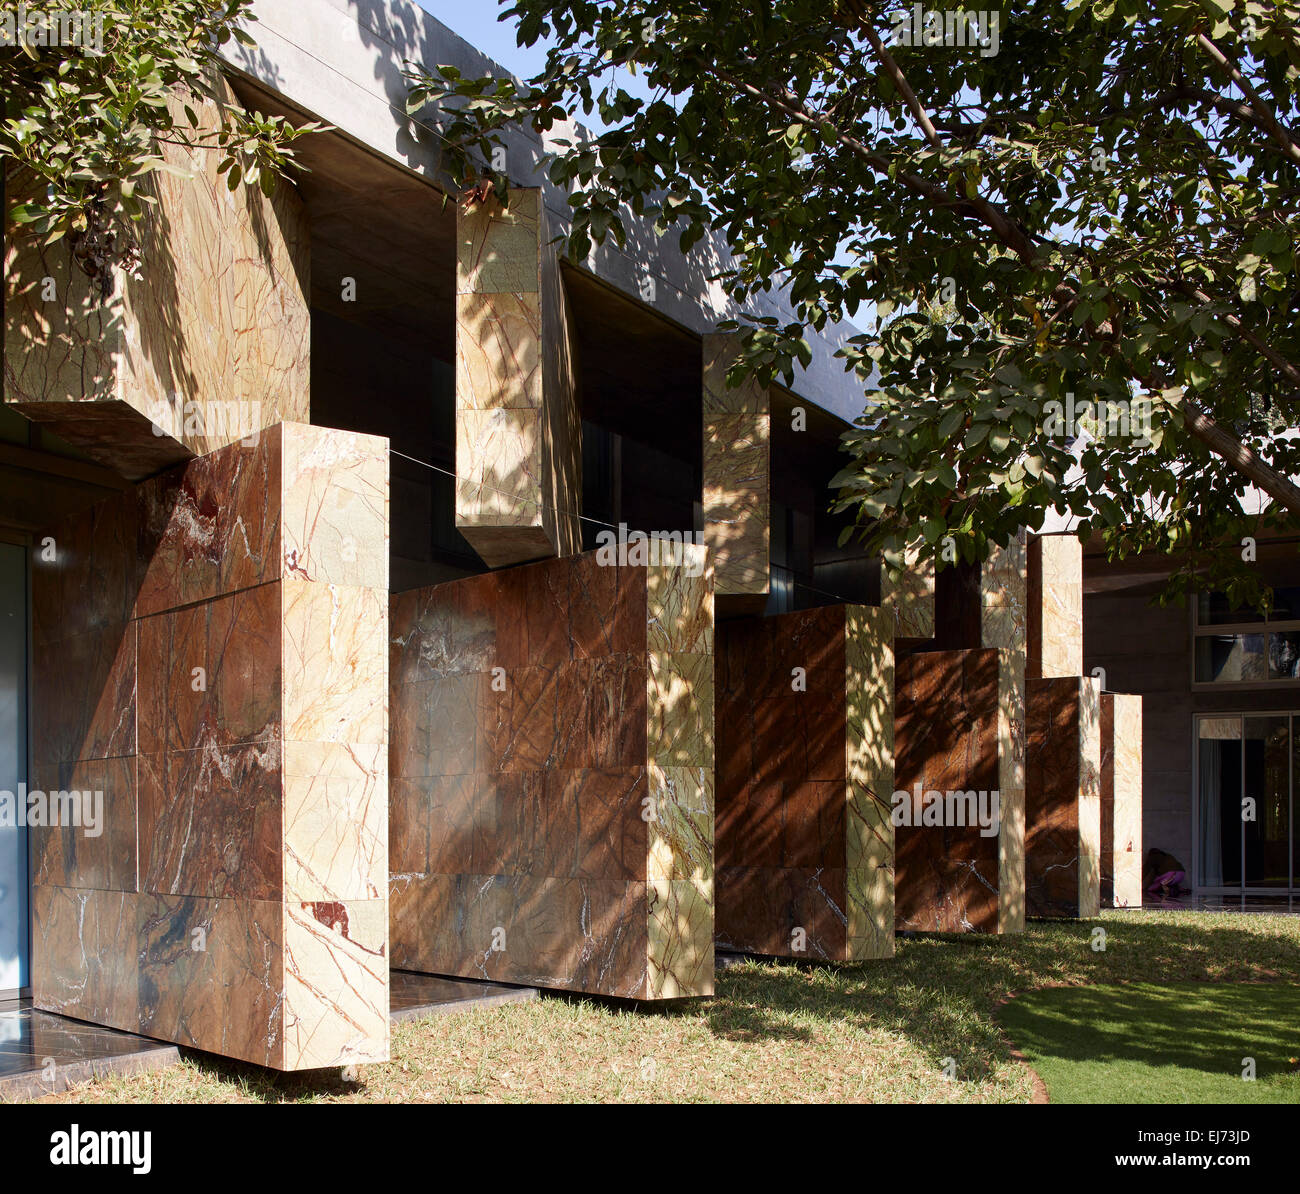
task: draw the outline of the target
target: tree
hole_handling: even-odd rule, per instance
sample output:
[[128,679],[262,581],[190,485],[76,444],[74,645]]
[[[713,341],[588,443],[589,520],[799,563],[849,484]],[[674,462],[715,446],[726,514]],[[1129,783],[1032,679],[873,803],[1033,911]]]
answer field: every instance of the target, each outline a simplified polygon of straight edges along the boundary
[[[808,359],[805,330],[863,311],[869,328],[849,341],[845,365],[880,384],[846,441],[848,465],[836,479],[838,507],[855,510],[866,542],[897,567],[904,545],[953,538],[963,559],[979,558],[1022,526],[1038,530],[1051,510],[1078,518],[1080,538],[1100,534],[1113,558],[1153,548],[1176,558],[1170,597],[1198,576],[1238,599],[1267,600],[1239,540],[1297,524],[1300,441],[1288,433],[1300,391],[1300,296],[1296,268],[1300,197],[1300,6],[1290,0],[1021,0],[984,13],[973,26],[954,5],[815,0],[577,2],[517,0],[500,17],[517,21],[520,45],[549,40],[546,67],[523,84],[409,67],[412,110],[437,103],[460,177],[482,179],[501,130],[518,120],[545,131],[570,114],[599,112],[602,130],[561,145],[548,165],[553,182],[571,189],[570,253],[582,258],[591,239],[623,238],[626,211],[650,218],[688,249],[709,225],[726,238],[736,258],[721,277],[736,302],[777,286],[787,290],[796,319],[745,321],[746,351],[736,370],[790,379],[794,362]],[[648,98],[628,93],[625,70],[643,76]],[[1272,500],[1261,514],[1248,501],[1252,485]]]
[[[269,196],[277,175],[294,167],[292,140],[320,125],[292,126],[285,120],[225,107],[218,129],[202,128],[192,103],[216,96],[211,83],[218,68],[218,49],[233,37],[251,46],[253,39],[237,22],[257,19],[247,12],[252,0],[44,0],[27,30],[13,30],[18,44],[0,48],[0,83],[4,96],[4,114],[0,129],[0,161],[35,175],[34,197],[11,205],[8,217],[51,243],[66,236],[78,265],[108,293],[114,265],[132,266],[139,252],[134,226],[152,199],[144,180],[155,169],[170,169],[161,156],[162,143],[220,147],[229,186],[260,185]],[[43,44],[58,38],[59,19],[75,13],[90,14],[78,46]]]

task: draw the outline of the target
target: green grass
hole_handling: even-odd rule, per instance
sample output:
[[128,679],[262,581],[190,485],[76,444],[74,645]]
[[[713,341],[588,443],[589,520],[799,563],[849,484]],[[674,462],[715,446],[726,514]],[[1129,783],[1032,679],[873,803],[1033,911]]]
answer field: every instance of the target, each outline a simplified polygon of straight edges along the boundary
[[[1015,1059],[993,1012],[1000,996],[1049,984],[1097,984],[1280,979],[1300,984],[1300,917],[1174,912],[1107,912],[1099,922],[1033,922],[1022,936],[932,936],[900,940],[896,958],[848,966],[749,963],[719,972],[715,998],[645,1011],[579,999],[550,998],[397,1025],[389,1063],[362,1067],[360,1083],[345,1086],[337,1072],[283,1075],[193,1052],[168,1071],[102,1080],[56,1097],[59,1101],[116,1102],[506,1102],[555,1101],[1028,1102],[1034,1093],[1031,1077]],[[1106,930],[1105,951],[1092,948],[1098,924]]]
[[[1053,1103],[1300,1103],[1300,1075],[1289,1060],[1300,1055],[1300,986],[1288,983],[1231,985],[1190,983],[1172,985],[1144,984],[1044,990],[1027,993],[999,1010],[999,1021],[1042,1078]],[[1243,1080],[1245,1058],[1255,1059],[1255,1081]]]

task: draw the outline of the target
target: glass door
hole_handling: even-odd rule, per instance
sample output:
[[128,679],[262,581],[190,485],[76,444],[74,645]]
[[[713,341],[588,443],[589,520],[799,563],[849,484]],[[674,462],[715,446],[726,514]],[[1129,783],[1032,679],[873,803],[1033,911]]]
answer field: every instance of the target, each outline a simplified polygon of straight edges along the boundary
[[1296,889],[1297,840],[1295,791],[1300,768],[1300,712],[1200,716],[1197,720],[1196,765],[1196,809],[1198,848],[1197,884],[1202,889],[1264,892]]
[[17,801],[20,783],[26,780],[27,732],[27,595],[26,550],[21,547],[0,543],[0,998],[28,986],[28,866],[25,829],[19,824]]

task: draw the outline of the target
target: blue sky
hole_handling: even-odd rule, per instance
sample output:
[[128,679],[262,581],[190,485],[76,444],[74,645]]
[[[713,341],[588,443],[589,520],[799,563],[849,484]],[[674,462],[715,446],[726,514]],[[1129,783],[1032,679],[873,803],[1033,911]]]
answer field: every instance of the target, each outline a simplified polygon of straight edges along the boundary
[[496,16],[507,6],[495,0],[416,0],[419,5],[482,52],[510,70],[514,74],[522,77],[535,73],[545,64],[545,48],[540,44],[528,50],[517,47],[514,21],[499,23]]

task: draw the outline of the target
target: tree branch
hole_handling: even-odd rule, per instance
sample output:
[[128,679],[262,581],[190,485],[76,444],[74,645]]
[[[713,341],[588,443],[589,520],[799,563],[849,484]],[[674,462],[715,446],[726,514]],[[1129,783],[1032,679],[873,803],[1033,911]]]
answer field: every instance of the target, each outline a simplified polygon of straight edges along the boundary
[[1300,488],[1266,464],[1252,451],[1228,433],[1208,415],[1184,396],[1182,411],[1185,424],[1191,434],[1203,443],[1281,505],[1294,512],[1300,513]]
[[1197,40],[1219,67],[1224,70],[1246,97],[1251,108],[1287,155],[1296,163],[1300,163],[1300,146],[1288,129],[1283,126],[1277,117],[1245,77],[1227,58],[1212,40],[1203,33],[1197,33]]

